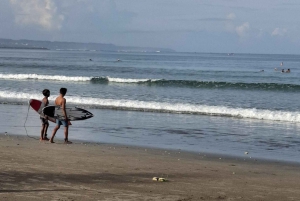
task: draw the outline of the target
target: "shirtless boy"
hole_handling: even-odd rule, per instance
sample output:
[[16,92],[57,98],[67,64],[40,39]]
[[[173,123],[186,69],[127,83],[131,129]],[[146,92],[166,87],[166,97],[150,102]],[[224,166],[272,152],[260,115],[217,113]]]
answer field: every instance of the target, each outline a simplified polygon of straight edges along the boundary
[[[41,135],[40,140],[50,140],[47,137],[47,132],[49,125],[49,121],[48,123],[47,117],[45,117],[41,116],[40,118],[42,125],[41,131]],[[50,91],[48,89],[44,89],[42,92],[44,96],[43,100],[42,98],[42,102],[44,105],[44,107],[48,105],[49,103],[48,98],[50,95]]]
[[60,125],[64,125],[64,134],[65,136],[64,141],[66,144],[70,144],[73,142],[68,141],[68,122],[66,110],[66,99],[64,97],[67,91],[67,89],[65,88],[61,88],[60,90],[60,94],[55,100],[55,105],[60,106],[63,113],[65,117],[65,120],[62,120],[56,119],[56,124],[57,124],[53,131],[51,139],[49,140],[52,144],[53,143],[55,142],[53,140],[57,131],[60,127]]

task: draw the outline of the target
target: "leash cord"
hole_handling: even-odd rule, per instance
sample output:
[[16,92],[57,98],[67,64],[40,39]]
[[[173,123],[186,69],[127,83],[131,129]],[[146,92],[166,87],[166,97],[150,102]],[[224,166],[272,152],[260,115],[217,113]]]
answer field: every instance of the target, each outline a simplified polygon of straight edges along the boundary
[[39,140],[37,138],[30,136],[29,136],[26,128],[26,124],[28,117],[30,107],[30,103],[28,103],[28,109],[25,121],[23,126],[25,129],[27,137],[37,140]]

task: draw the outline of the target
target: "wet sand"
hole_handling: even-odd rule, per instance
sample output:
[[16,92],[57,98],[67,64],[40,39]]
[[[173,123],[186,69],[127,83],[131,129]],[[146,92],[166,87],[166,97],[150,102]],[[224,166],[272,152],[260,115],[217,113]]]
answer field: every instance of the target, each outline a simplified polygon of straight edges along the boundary
[[[243,158],[235,158],[199,153],[190,153],[177,150],[165,150],[96,143],[77,142],[67,146],[58,138],[54,144],[22,136],[0,134],[0,200],[80,200],[164,200],[168,201],[215,200],[255,200],[259,201],[290,200],[299,200],[300,194],[299,184],[300,180],[300,166],[296,164],[255,160],[250,158],[251,152]],[[153,177],[166,177],[167,182],[152,181]]]

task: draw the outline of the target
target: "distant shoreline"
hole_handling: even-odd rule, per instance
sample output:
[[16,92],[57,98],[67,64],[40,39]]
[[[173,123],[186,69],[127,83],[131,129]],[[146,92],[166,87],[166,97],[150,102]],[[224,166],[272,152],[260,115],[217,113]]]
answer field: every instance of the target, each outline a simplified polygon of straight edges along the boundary
[[36,50],[34,49],[39,50],[51,50],[47,48],[38,47],[34,48],[36,47],[0,47],[0,49],[20,49],[25,50],[23,49],[28,50],[26,49],[31,50]]
[[73,49],[75,50],[82,49],[98,51],[112,51],[116,52],[120,51],[125,52],[158,52],[156,53],[163,52],[175,52],[175,51],[169,48],[157,47],[145,47],[125,46],[121,46],[108,43],[90,43],[72,42],[50,41],[29,40],[25,39],[17,40],[0,38],[0,48],[23,49],[46,49],[50,50],[65,49]]

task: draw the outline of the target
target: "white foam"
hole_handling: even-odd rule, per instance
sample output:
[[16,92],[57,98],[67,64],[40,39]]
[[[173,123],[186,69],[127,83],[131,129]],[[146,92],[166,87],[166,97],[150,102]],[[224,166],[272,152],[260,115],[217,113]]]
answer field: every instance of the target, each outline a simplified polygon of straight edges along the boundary
[[139,79],[123,78],[117,78],[107,77],[108,81],[111,82],[126,83],[135,83],[142,82],[153,81],[150,79]]
[[46,75],[28,74],[0,74],[0,79],[12,79],[23,80],[30,79],[45,80],[49,80],[66,81],[89,81],[93,78],[92,77],[76,76],[72,77],[70,76],[52,75]]
[[[296,122],[300,122],[300,111],[296,112],[286,111],[274,111],[270,110],[238,108],[233,108],[222,106],[212,106],[204,105],[190,104],[176,103],[178,104],[163,102],[146,101],[130,100],[118,100],[112,99],[90,98],[74,96],[67,96],[67,102],[69,103],[81,105],[91,105],[103,107],[107,107],[132,110],[141,110],[162,112],[185,113],[199,114],[212,115],[223,116],[221,115],[243,118],[260,119],[264,120],[281,121]],[[24,93],[4,91],[0,91],[0,98],[21,99],[25,100],[34,99],[41,99],[42,94]],[[53,102],[55,97],[52,96],[48,99]]]
[[[79,81],[77,82],[91,81],[93,77],[94,78],[98,78],[96,77],[76,76],[70,76],[52,75],[48,75],[28,74],[1,74],[0,72],[0,79],[9,79],[24,80],[28,79],[45,80],[64,81],[75,81],[73,82]],[[106,77],[106,78],[109,82],[126,83],[134,83],[151,81],[151,80],[152,79],[138,79],[124,78],[120,78]],[[156,80],[152,80],[153,81],[155,81]]]

